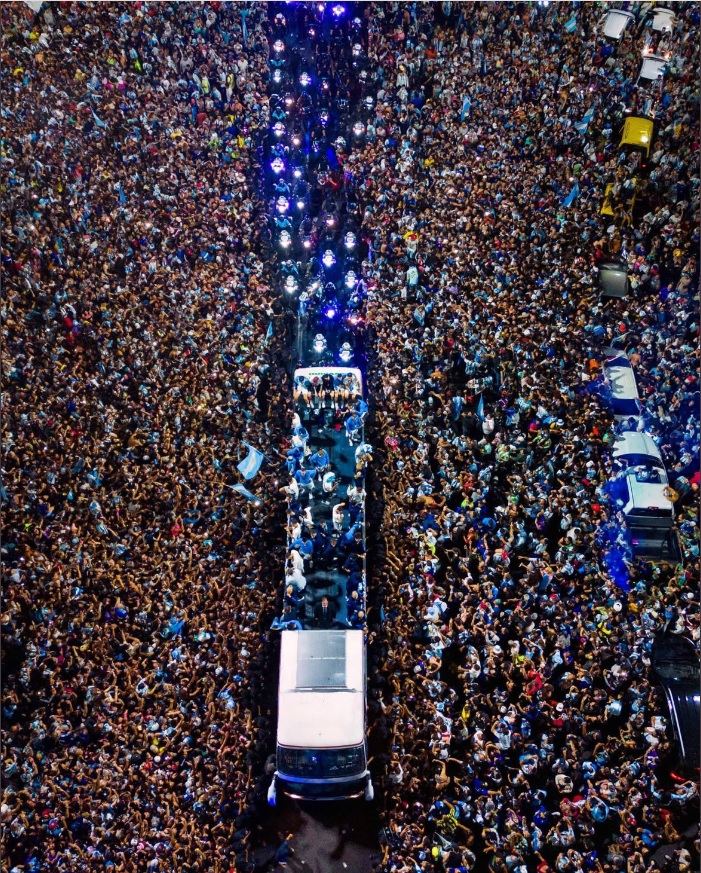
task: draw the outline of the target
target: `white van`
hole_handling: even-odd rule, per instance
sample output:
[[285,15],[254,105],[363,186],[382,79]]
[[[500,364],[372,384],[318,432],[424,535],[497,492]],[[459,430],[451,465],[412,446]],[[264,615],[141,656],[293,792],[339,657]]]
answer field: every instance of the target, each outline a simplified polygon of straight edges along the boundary
[[669,58],[657,55],[649,54],[643,56],[638,78],[636,84],[641,87],[645,87],[657,84],[662,80],[668,68]]
[[613,459],[623,466],[623,470],[616,477],[614,484],[623,513],[631,528],[656,528],[662,533],[671,529],[674,522],[674,506],[669,498],[670,492],[667,474],[660,450],[649,435],[632,431],[624,431],[613,445]]
[[615,40],[620,40],[629,26],[635,22],[635,15],[620,9],[612,9],[608,10],[603,21],[603,28],[602,32],[604,37]]
[[619,354],[606,360],[603,366],[603,371],[611,391],[611,399],[614,415],[617,420],[625,420],[632,417],[636,418],[640,415],[641,407],[637,385],[634,371],[627,357]]
[[652,18],[651,27],[653,31],[667,33],[672,31],[674,27],[676,19],[675,13],[671,9],[660,7],[656,7],[651,11]]

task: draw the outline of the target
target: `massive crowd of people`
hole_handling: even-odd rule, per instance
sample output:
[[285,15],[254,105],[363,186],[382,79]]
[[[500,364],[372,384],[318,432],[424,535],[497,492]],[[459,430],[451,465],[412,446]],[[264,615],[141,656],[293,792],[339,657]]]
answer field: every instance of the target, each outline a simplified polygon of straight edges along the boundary
[[[361,137],[337,155],[363,211],[371,413],[365,436],[376,447],[367,504],[375,541],[368,591],[379,599],[369,633],[372,690],[368,731],[383,802],[382,867],[387,870],[652,870],[656,847],[677,841],[698,793],[694,782],[668,782],[672,734],[649,669],[651,639],[662,626],[698,641],[698,6],[677,3],[673,69],[650,97],[634,86],[642,49],[654,47],[652,31],[641,26],[613,53],[597,33],[595,4],[391,3],[362,6],[368,34],[363,79],[348,92],[370,102]],[[284,576],[285,510],[278,483],[291,411],[289,332],[272,276],[256,145],[270,128],[267,4],[136,4],[47,4],[36,17],[20,3],[2,6],[3,402],[3,848],[8,870],[246,870],[274,736],[266,680],[275,670],[270,634]],[[599,386],[602,348],[618,335],[635,367],[644,405],[641,426],[656,438],[671,474],[683,563],[663,563],[635,558],[607,486],[616,427]],[[644,215],[623,209],[634,158],[616,145],[624,112],[645,110],[654,102],[656,135],[639,198]],[[635,295],[602,306],[597,297],[596,264],[613,255],[628,260]],[[243,441],[264,450],[268,461],[251,485],[260,503],[232,491]],[[671,869],[690,869],[699,854],[693,839],[677,849]],[[622,189],[617,217],[599,215],[608,182]],[[574,126],[594,107],[587,130]]]
[[[648,870],[657,845],[673,842],[695,782],[676,789],[661,780],[661,761],[670,760],[670,733],[649,668],[651,639],[663,625],[698,639],[698,175],[698,86],[695,62],[699,11],[683,5],[675,50],[685,64],[655,94],[658,135],[653,145],[644,217],[631,221],[599,215],[606,184],[631,179],[634,158],[616,146],[623,113],[643,108],[646,97],[634,84],[642,49],[651,45],[651,30],[643,27],[613,55],[596,31],[599,6],[419,5],[405,9],[375,7],[370,29],[370,54],[379,98],[365,148],[349,157],[350,170],[358,175],[371,247],[369,320],[376,335],[375,362],[368,367],[385,455],[379,463],[384,567],[374,584],[384,589],[386,622],[379,650],[382,684],[372,731],[392,736],[392,749],[383,762],[389,798],[386,868],[409,872],[440,856],[447,869],[534,870]],[[597,386],[605,346],[619,334],[637,371],[645,410],[640,424],[660,445],[677,491],[676,514],[685,550],[685,566],[635,559],[623,531],[626,523],[605,487],[613,474],[610,449],[617,427]],[[613,256],[627,259],[635,290],[633,298],[600,303],[595,265]],[[592,106],[595,112],[585,133],[575,128]],[[568,206],[562,204],[577,181],[580,195]],[[686,849],[676,870],[691,862]]]
[[[275,394],[284,381],[283,328],[260,239],[267,218],[258,196],[255,137],[268,126],[266,9],[262,4],[48,4],[35,19],[22,3],[3,5],[3,383],[3,559],[6,586],[3,613],[3,863],[16,870],[163,869],[203,871],[246,869],[248,802],[275,730],[260,702],[259,678],[275,660],[259,629],[261,617],[273,618],[283,551],[269,556],[261,541],[273,541],[285,520],[276,495],[260,507],[231,490],[244,440],[274,458],[281,439]],[[250,486],[257,495],[274,494],[275,467],[268,464]]]

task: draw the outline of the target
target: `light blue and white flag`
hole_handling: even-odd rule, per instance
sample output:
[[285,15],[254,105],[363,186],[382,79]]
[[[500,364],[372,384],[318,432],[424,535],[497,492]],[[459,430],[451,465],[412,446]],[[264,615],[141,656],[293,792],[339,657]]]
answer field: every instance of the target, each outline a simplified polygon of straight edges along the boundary
[[267,329],[265,340],[265,344],[267,345],[271,339],[273,335],[273,323],[271,320],[270,322]]
[[240,494],[248,500],[253,502],[259,505],[263,503],[262,499],[254,494],[246,488],[242,484],[238,483],[229,487],[233,490]]
[[563,207],[566,208],[570,207],[573,203],[575,199],[579,196],[580,191],[579,186],[576,181],[571,191],[564,201],[563,203]]
[[477,415],[482,422],[485,418],[484,403],[484,395],[482,394],[479,401],[477,409]]
[[461,112],[461,122],[464,121],[467,116],[469,116],[471,109],[471,99],[469,95],[466,95],[463,99],[462,107]]
[[92,107],[91,106],[91,110],[93,118],[98,127],[102,128],[106,128],[106,123],[99,118]]
[[586,112],[583,117],[582,121],[574,124],[574,128],[576,129],[578,133],[583,134],[585,133],[593,117],[595,109],[593,105]]
[[247,457],[238,464],[237,468],[246,480],[252,479],[258,472],[265,457],[263,453],[248,444],[244,442],[243,445],[249,449]]
[[572,33],[576,30],[577,26],[577,19],[576,14],[573,13],[569,20],[565,23],[564,28],[568,33]]

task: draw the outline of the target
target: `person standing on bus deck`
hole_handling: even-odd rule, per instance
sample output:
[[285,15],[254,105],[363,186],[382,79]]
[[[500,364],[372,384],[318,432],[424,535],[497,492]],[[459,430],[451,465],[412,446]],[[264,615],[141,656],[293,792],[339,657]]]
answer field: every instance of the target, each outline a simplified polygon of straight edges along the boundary
[[303,602],[303,595],[295,589],[293,585],[288,585],[285,590],[284,607],[290,607],[289,611],[285,613],[289,618],[289,620],[294,620],[298,618],[300,607]]
[[364,419],[367,414],[369,407],[366,401],[361,398],[357,398],[355,402],[355,410],[360,417]]
[[322,486],[323,498],[326,503],[329,503],[336,493],[338,485],[336,474],[330,471],[323,475]]
[[351,445],[359,440],[359,432],[362,427],[362,420],[356,411],[352,411],[345,421],[346,435]]
[[334,505],[332,509],[332,522],[334,530],[341,534],[343,530],[344,512],[346,508],[346,502],[342,501]]
[[303,447],[295,447],[286,453],[286,463],[288,471],[292,475],[300,464],[304,457],[304,451]]
[[322,405],[326,406],[329,400],[332,406],[336,401],[335,381],[333,375],[326,373],[322,377],[322,388],[321,392],[322,398]]
[[362,541],[363,533],[357,521],[346,533],[342,535],[340,544],[342,550],[346,553],[364,554],[364,545]]
[[301,448],[306,454],[307,444],[309,437],[309,433],[305,427],[300,424],[293,428],[292,444],[294,448]]
[[366,494],[362,481],[358,482],[355,481],[348,486],[347,493],[347,497],[351,525],[355,523],[363,507]]
[[355,588],[348,594],[346,598],[347,618],[349,623],[352,623],[352,619],[363,609],[363,604],[361,599],[359,590]]
[[294,478],[300,487],[306,488],[310,491],[314,491],[314,480],[316,475],[316,471],[312,469],[306,469],[300,468],[294,472]]
[[328,469],[330,465],[330,459],[328,453],[325,448],[320,447],[317,452],[310,456],[309,460],[309,464],[317,470],[319,474],[324,474]]
[[304,560],[312,558],[314,549],[313,542],[309,533],[305,531],[300,536],[293,539],[290,545],[290,550],[297,550]]
[[286,587],[293,587],[293,589],[299,593],[304,592],[306,585],[306,578],[301,571],[292,567],[288,567],[285,578],[285,583]]
[[372,451],[372,446],[367,443],[362,443],[355,449],[355,458],[356,462],[355,477],[358,478],[364,476],[367,465],[373,460]]
[[314,614],[317,627],[325,629],[330,629],[335,619],[336,614],[336,610],[334,605],[330,603],[328,597],[323,596],[320,603],[315,607]]

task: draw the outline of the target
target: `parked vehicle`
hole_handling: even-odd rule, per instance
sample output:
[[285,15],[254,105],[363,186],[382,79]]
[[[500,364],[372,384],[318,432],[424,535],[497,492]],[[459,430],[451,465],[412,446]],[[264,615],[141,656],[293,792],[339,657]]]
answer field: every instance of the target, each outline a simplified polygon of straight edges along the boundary
[[701,712],[700,682],[701,676],[698,654],[692,641],[683,636],[667,631],[658,634],[654,642],[652,652],[652,670],[664,692],[678,749],[680,765],[694,769],[699,773],[701,736],[700,730]]
[[675,25],[676,19],[676,15],[671,9],[660,7],[656,7],[649,13],[652,18],[651,25],[652,30],[656,32],[671,32]]
[[613,458],[620,466],[620,470],[611,483],[612,496],[628,523],[633,547],[638,553],[653,557],[674,556],[678,550],[674,541],[674,507],[666,469],[659,449],[649,435],[632,431],[624,431],[613,445]]
[[641,408],[638,390],[634,371],[626,355],[617,355],[607,359],[604,363],[603,370],[610,389],[610,397],[614,415],[617,420],[626,420],[632,417],[637,418],[640,414]]
[[636,84],[640,87],[649,87],[656,84],[661,81],[667,71],[669,58],[664,56],[652,54],[648,54],[643,56]]
[[617,41],[621,40],[627,30],[635,25],[635,16],[631,13],[621,9],[609,9],[606,13],[603,22],[602,32],[604,37]]
[[[601,298],[623,298],[627,297],[630,290],[630,285],[628,277],[628,270],[627,263],[623,261],[606,261],[598,265],[598,281]],[[602,208],[602,214],[613,214],[613,212],[609,213],[604,213]]]
[[621,146],[627,146],[644,152],[646,158],[649,156],[654,130],[654,122],[649,118],[638,116],[629,116],[625,121],[623,125],[620,143]]

